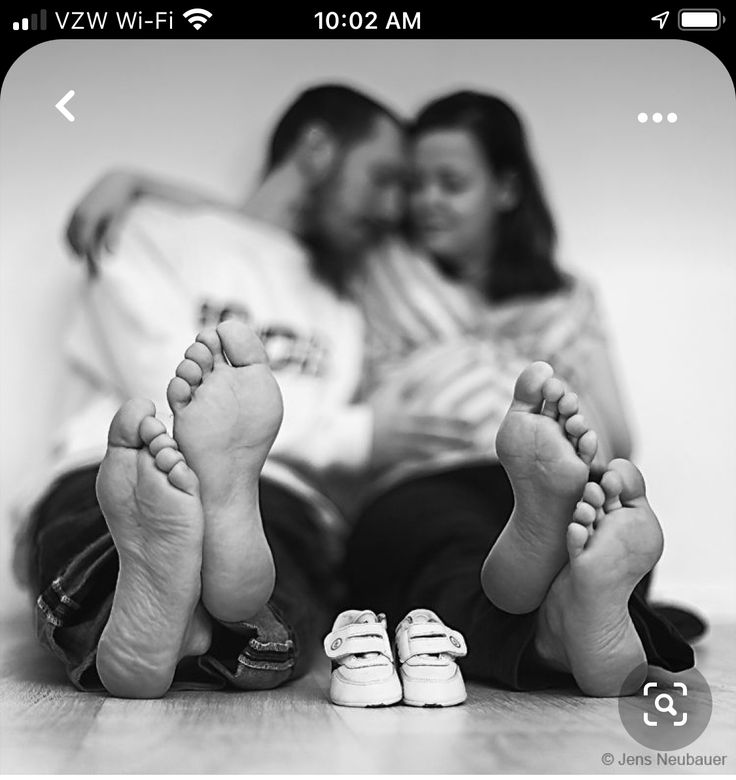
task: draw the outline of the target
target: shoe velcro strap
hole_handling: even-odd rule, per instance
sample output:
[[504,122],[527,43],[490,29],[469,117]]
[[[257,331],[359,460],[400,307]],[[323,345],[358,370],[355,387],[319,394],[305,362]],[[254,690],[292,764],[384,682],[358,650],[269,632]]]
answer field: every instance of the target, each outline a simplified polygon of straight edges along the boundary
[[382,624],[369,623],[365,624],[352,624],[336,630],[327,635],[324,640],[324,649],[327,656],[331,659],[339,659],[347,656],[368,653],[379,653],[384,655],[388,658],[392,659],[391,647],[385,629]]
[[434,655],[444,653],[456,657],[461,657],[467,655],[467,647],[463,636],[458,632],[452,630],[445,626],[433,623],[413,624],[404,631],[399,632],[397,638],[397,649],[400,662],[404,663],[410,657],[423,654]]

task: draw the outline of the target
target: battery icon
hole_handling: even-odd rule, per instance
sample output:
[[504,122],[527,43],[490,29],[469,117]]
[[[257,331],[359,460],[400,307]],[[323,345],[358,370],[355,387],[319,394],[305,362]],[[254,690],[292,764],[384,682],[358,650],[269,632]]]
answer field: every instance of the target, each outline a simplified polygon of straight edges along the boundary
[[712,31],[720,29],[723,19],[721,12],[717,9],[680,9],[678,16],[678,25],[680,30],[697,31]]

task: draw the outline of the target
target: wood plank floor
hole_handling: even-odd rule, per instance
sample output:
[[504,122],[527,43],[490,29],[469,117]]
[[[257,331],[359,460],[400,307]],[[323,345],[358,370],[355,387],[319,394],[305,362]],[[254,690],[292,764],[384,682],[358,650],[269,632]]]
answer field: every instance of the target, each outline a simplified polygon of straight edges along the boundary
[[[602,753],[653,754],[634,743],[619,722],[616,700],[586,699],[566,690],[516,694],[470,683],[468,700],[463,706],[442,710],[398,706],[375,711],[335,707],[327,699],[329,672],[326,660],[304,679],[272,692],[176,692],[159,701],[125,701],[76,691],[68,685],[53,659],[34,643],[27,619],[0,624],[1,669],[0,674],[0,773],[195,773],[199,774],[240,773],[621,773],[626,767],[605,768],[600,762]],[[713,714],[706,732],[687,750],[694,754],[730,754],[725,767],[697,771],[733,773],[736,766],[736,625],[717,625],[698,648],[698,667],[710,683],[714,696]]]

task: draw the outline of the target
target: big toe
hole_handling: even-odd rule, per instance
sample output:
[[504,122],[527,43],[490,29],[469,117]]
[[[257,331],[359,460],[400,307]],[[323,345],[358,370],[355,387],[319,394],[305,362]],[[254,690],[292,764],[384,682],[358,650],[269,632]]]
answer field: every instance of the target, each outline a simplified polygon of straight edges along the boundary
[[115,415],[109,428],[108,443],[113,446],[120,446],[134,448],[139,448],[144,445],[139,432],[142,421],[147,417],[153,417],[156,411],[154,403],[148,399],[131,399],[123,404]]
[[221,342],[223,350],[231,365],[238,367],[259,363],[267,363],[268,359],[262,343],[253,331],[241,321],[231,319],[223,322],[218,325],[216,330]]
[[524,369],[517,379],[514,388],[514,398],[511,408],[515,410],[534,411],[539,411],[543,400],[543,389],[545,382],[553,376],[554,372],[550,365],[542,361],[537,361]]
[[638,468],[629,460],[619,458],[611,461],[608,466],[608,470],[617,473],[621,481],[622,486],[620,496],[622,503],[646,496],[646,488],[644,479]]

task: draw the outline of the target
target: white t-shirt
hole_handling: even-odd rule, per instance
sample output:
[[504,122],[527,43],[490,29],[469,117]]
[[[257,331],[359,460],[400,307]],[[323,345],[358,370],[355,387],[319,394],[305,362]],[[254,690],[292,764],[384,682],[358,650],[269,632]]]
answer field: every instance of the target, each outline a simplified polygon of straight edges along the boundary
[[109,422],[120,404],[131,397],[152,398],[162,421],[172,422],[164,391],[185,351],[202,327],[234,315],[246,321],[263,341],[284,399],[284,419],[263,475],[309,495],[314,502],[330,496],[335,476],[360,472],[370,457],[373,420],[368,405],[354,403],[363,368],[363,320],[355,305],[337,295],[314,276],[307,253],[289,233],[238,214],[210,209],[191,210],[148,201],[138,204],[128,216],[114,253],[102,258],[100,276],[91,282],[67,338],[67,355],[73,372],[86,386],[84,403],[64,424],[55,440],[53,478],[74,468],[99,462],[104,455]]

